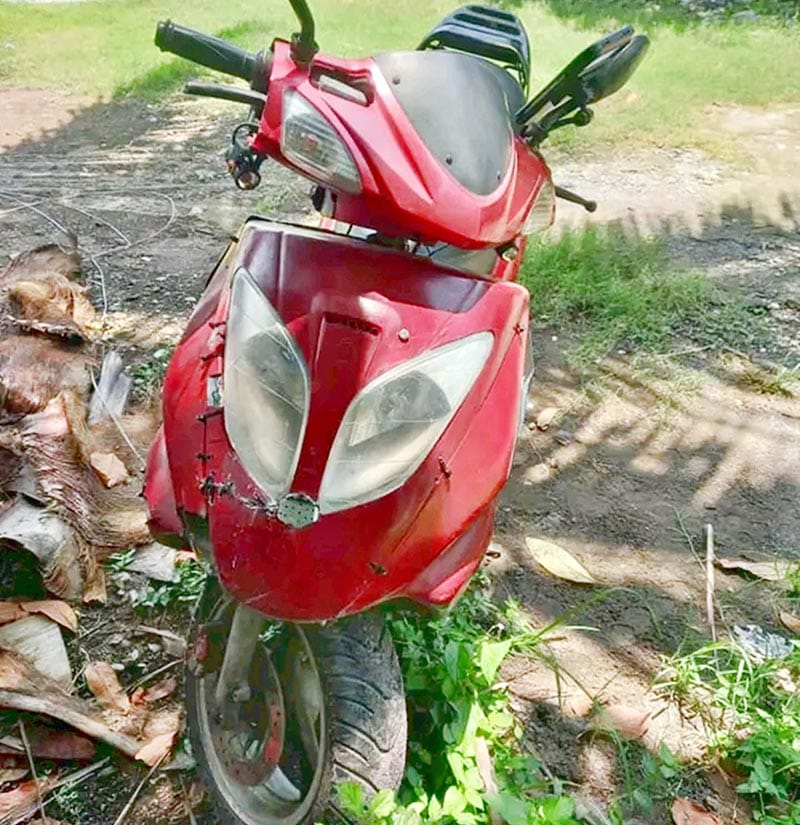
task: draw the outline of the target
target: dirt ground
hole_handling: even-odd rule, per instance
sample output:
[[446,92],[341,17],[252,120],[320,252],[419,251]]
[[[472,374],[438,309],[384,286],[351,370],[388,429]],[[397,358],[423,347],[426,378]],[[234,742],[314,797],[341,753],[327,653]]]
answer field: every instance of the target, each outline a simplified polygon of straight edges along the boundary
[[[660,234],[677,261],[704,269],[727,288],[741,294],[766,331],[747,353],[676,345],[673,356],[645,362],[623,349],[605,359],[592,383],[582,383],[568,368],[563,354],[572,342],[568,331],[536,327],[537,372],[529,406],[529,429],[521,440],[496,527],[497,558],[490,565],[499,592],[517,598],[538,626],[571,610],[569,627],[560,627],[548,646],[560,671],[529,660],[512,660],[503,671],[530,743],[553,773],[575,783],[583,794],[605,801],[620,787],[613,749],[587,733],[586,715],[595,700],[623,702],[654,711],[645,746],[655,748],[661,740],[690,760],[700,749],[699,732],[649,689],[663,657],[710,633],[705,612],[704,527],[713,525],[718,556],[800,559],[800,398],[765,392],[751,377],[761,364],[800,364],[800,173],[795,162],[800,140],[800,109],[760,111],[718,107],[707,113],[706,128],[731,135],[741,149],[741,161],[730,165],[691,151],[669,149],[589,159],[555,158],[556,181],[600,202],[593,217],[568,204],[561,208],[562,223],[617,222],[634,234]],[[272,164],[255,193],[237,193],[225,172],[222,154],[239,108],[175,100],[162,109],[132,102],[88,104],[47,95],[36,108],[38,92],[0,92],[3,115],[0,158],[0,260],[67,231],[78,236],[98,303],[106,307],[110,342],[123,343],[132,366],[148,352],[174,341],[229,233],[252,211],[307,221],[307,184]],[[715,598],[719,633],[739,623],[777,629],[772,591],[761,585],[718,572]],[[572,552],[608,592],[594,600],[595,592],[545,575],[526,551],[525,536],[547,538]],[[535,428],[536,414],[549,406],[559,413],[547,431]],[[75,825],[99,825],[107,819],[76,821]]]

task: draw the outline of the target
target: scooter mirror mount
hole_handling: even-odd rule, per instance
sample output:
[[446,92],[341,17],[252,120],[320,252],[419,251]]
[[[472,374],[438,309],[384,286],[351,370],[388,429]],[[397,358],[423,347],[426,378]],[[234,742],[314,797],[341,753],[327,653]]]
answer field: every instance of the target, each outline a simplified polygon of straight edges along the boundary
[[291,56],[295,63],[300,66],[308,65],[319,50],[318,46],[315,40],[315,25],[313,16],[306,0],[289,0],[291,6],[300,23],[301,31],[292,35],[291,44]]

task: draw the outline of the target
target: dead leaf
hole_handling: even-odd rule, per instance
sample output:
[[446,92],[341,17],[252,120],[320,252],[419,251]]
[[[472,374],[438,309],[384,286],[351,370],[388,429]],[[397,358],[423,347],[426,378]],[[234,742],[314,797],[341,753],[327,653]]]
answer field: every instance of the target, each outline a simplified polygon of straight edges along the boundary
[[782,610],[779,615],[780,620],[783,625],[792,632],[797,635],[800,635],[800,617],[795,616],[792,614]]
[[143,747],[135,754],[135,759],[143,762],[147,765],[152,767],[165,758],[171,750],[177,734],[177,729],[173,732],[168,732],[155,737]]
[[548,429],[560,411],[558,408],[552,407],[548,407],[541,410],[536,416],[535,422],[538,429],[544,431]]
[[26,767],[19,767],[17,768],[0,768],[0,784],[16,782],[28,775],[29,769]]
[[671,808],[672,818],[675,825],[720,825],[720,821],[716,814],[710,812],[691,800],[684,798],[676,798]]
[[90,761],[96,754],[96,743],[91,739],[69,730],[60,730],[41,725],[27,725],[26,730],[33,757],[55,761],[69,760],[80,761]]
[[153,703],[159,700],[167,697],[173,694],[177,689],[177,681],[173,676],[168,676],[154,685],[144,693],[143,700],[146,703]]
[[130,693],[129,698],[132,705],[139,707],[146,705],[146,690],[142,687],[137,687]]
[[594,721],[594,727],[601,730],[612,730],[629,739],[636,740],[641,739],[648,731],[651,717],[650,713],[640,708],[636,708],[622,703],[602,706],[599,711]]
[[20,604],[16,602],[9,602],[0,602],[0,625],[9,623],[25,617],[26,613]]
[[121,460],[112,453],[91,452],[90,457],[90,464],[97,475],[107,488],[111,488],[123,483],[129,478],[127,469]]
[[121,685],[116,674],[111,665],[105,662],[95,662],[87,665],[84,672],[87,685],[101,706],[124,713],[128,713],[130,709],[130,700]]
[[[99,710],[93,703],[68,694],[56,682],[37,671],[22,657],[10,651],[0,649],[0,707],[26,712],[43,714],[64,723],[94,739],[102,740],[132,759],[150,739],[149,733],[143,740],[111,728],[100,716]],[[0,816],[0,825],[4,822]]]
[[32,779],[22,783],[12,790],[0,794],[0,825],[6,825],[6,823],[17,822],[26,819],[35,813],[38,807],[39,796],[55,785],[58,781],[52,776],[36,780]]
[[526,537],[526,544],[533,557],[539,565],[552,575],[575,583],[592,584],[596,583],[591,575],[569,552],[557,545],[547,541]]
[[758,578],[768,581],[784,581],[792,566],[787,562],[779,560],[769,561],[751,561],[743,559],[716,558],[715,565],[722,569],[727,571],[746,572]]
[[477,737],[475,741],[475,751],[477,768],[486,793],[493,794],[497,793],[497,786],[495,778],[491,756],[489,752],[486,740],[482,737]]
[[70,605],[63,601],[59,600],[44,600],[38,601],[21,602],[21,605],[27,614],[40,614],[71,631],[76,633],[78,626],[78,620],[74,611]]
[[58,626],[49,619],[40,615],[29,615],[24,618],[0,627],[0,647],[17,652],[24,657],[40,672],[62,685],[65,689],[70,687],[72,682],[72,671],[64,642]]

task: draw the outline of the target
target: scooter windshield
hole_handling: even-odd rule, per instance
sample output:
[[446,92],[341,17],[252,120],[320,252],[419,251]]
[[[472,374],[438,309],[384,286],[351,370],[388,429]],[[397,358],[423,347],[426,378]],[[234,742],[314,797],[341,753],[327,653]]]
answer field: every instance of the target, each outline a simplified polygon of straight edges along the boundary
[[474,194],[489,195],[497,189],[507,170],[511,158],[514,127],[514,113],[525,103],[521,87],[507,72],[484,59],[456,52],[440,51],[414,51],[379,54],[374,59],[413,126],[432,154],[455,179]]

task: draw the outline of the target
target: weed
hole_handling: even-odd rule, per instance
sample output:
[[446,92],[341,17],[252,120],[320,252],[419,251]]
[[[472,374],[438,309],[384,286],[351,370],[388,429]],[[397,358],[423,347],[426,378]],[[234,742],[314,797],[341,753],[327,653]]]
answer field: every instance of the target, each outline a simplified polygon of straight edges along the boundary
[[647,821],[652,820],[658,807],[670,802],[676,797],[683,794],[683,790],[692,777],[692,772],[676,758],[663,742],[655,753],[651,753],[639,743],[624,738],[613,732],[608,732],[615,752],[617,778],[620,785],[620,793],[613,801],[610,812],[615,823],[623,825],[634,817],[640,817]]
[[592,227],[578,231],[568,231],[556,239],[538,239],[530,243],[521,274],[521,281],[531,292],[534,318],[554,326],[577,321],[581,341],[567,356],[573,367],[585,370],[604,355],[617,348],[658,352],[673,346],[677,336],[700,344],[736,342],[739,334],[757,334],[750,322],[744,323],[744,310],[735,299],[724,294],[703,274],[677,269],[670,263],[662,240],[632,237],[618,230]]
[[797,752],[800,739],[800,649],[796,646],[788,658],[759,660],[735,644],[719,643],[705,646],[691,653],[671,660],[660,682],[661,688],[687,711],[700,717],[706,726],[711,753],[746,778],[736,789],[752,803],[754,821],[768,825],[795,825],[800,819],[800,759]]
[[160,608],[168,608],[178,605],[196,602],[201,594],[205,585],[208,574],[208,570],[202,562],[189,559],[177,563],[175,568],[176,572],[175,579],[171,582],[159,582],[149,581],[146,587],[142,590],[137,592],[133,599],[134,607],[149,610]]
[[115,574],[127,571],[136,554],[136,548],[129,548],[128,550],[116,553],[108,557],[105,561],[105,565],[108,569],[110,573]]
[[777,395],[789,398],[794,397],[800,384],[800,364],[791,369],[785,367],[767,368],[753,363],[739,377],[739,383],[750,389],[762,394]]
[[148,358],[133,369],[132,374],[132,390],[135,399],[141,401],[150,401],[160,389],[163,383],[164,376],[173,352],[174,347],[163,347],[153,352]]
[[[405,780],[397,795],[384,791],[367,804],[359,787],[346,784],[339,789],[342,809],[366,825],[416,825],[420,823],[461,823],[469,825],[488,821],[490,810],[512,825],[577,825],[573,801],[547,779],[537,758],[520,750],[521,729],[511,711],[506,691],[495,682],[503,658],[512,650],[531,651],[542,635],[522,623],[519,608],[511,602],[502,610],[490,600],[479,583],[472,586],[452,610],[437,618],[420,620],[408,615],[395,615],[390,622],[401,663],[409,706],[410,738]],[[494,793],[486,793],[487,769],[479,754],[488,752],[497,787]]]

